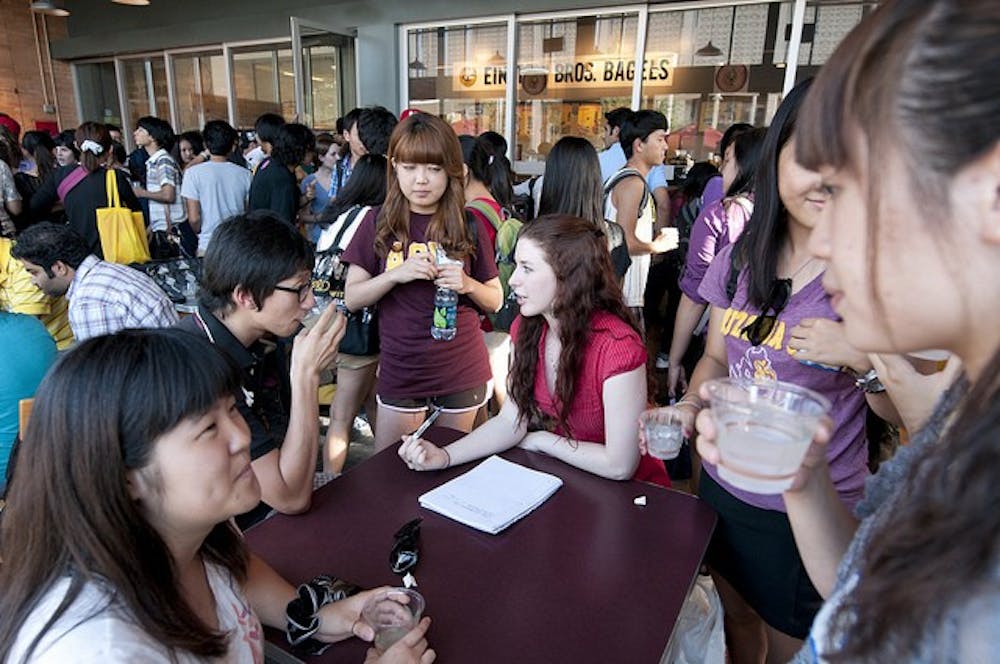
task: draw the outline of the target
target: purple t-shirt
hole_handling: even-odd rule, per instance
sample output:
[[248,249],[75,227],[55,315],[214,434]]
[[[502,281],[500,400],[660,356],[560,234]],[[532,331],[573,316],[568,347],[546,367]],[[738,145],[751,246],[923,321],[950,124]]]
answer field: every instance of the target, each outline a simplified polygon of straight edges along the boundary
[[699,305],[708,303],[699,293],[699,288],[709,266],[723,248],[735,242],[742,233],[752,213],[753,207],[752,200],[744,195],[719,200],[712,205],[706,204],[692,226],[688,251],[682,276],[679,282],[679,286],[683,293]]
[[705,187],[702,194],[702,202],[704,207],[707,207],[722,200],[725,193],[723,189],[723,179],[720,174],[710,178]]
[[[832,403],[831,414],[834,434],[828,446],[827,456],[832,480],[842,500],[851,510],[862,496],[865,480],[869,473],[867,465],[867,443],[865,431],[866,404],[864,393],[855,386],[853,378],[844,372],[827,370],[802,364],[787,352],[791,329],[805,318],[838,319],[822,286],[820,275],[791,296],[771,334],[760,346],[752,347],[741,330],[761,312],[747,303],[748,273],[746,269],[740,272],[734,297],[731,303],[725,293],[730,271],[732,244],[721,251],[709,268],[699,292],[711,304],[725,311],[721,330],[725,340],[730,376],[737,377],[776,379],[811,389],[827,397]],[[731,494],[744,502],[762,509],[786,511],[782,495],[760,495],[736,488],[719,478],[715,465],[703,463],[705,470]]]
[[[394,286],[378,303],[380,342],[380,362],[376,392],[384,398],[413,399],[447,395],[477,387],[486,383],[492,376],[477,307],[469,297],[460,295],[456,320],[457,334],[452,341],[434,341],[430,334],[434,304],[435,287],[432,281],[417,280]],[[402,264],[411,254],[431,251],[426,237],[431,215],[410,214],[409,243],[398,251],[390,251],[386,258],[379,258],[375,251],[376,219],[380,208],[373,208],[362,221],[342,258],[345,262],[357,265],[375,277]],[[476,257],[465,260],[465,272],[481,283],[499,276],[489,236],[478,228]]]

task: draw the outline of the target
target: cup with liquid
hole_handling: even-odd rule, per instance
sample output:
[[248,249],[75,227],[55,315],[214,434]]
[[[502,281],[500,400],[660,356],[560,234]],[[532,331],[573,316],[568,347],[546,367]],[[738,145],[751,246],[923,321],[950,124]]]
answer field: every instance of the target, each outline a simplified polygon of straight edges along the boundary
[[642,413],[640,420],[646,442],[649,456],[666,460],[677,458],[683,442],[682,423],[677,413],[672,409],[664,410],[649,410]]
[[391,588],[377,593],[368,600],[362,610],[362,619],[374,629],[374,648],[381,654],[402,638],[418,624],[425,606],[425,599],[416,591],[409,588]]
[[735,487],[760,494],[779,494],[790,487],[822,418],[829,413],[831,405],[828,399],[814,391],[785,382],[732,378],[710,380],[706,385],[717,430],[717,442],[720,458],[718,471],[721,478]]

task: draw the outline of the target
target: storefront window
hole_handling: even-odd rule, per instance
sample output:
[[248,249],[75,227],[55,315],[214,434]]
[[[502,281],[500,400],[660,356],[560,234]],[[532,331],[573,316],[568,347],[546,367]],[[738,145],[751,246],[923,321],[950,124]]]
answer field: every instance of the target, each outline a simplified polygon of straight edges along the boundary
[[151,56],[146,58],[125,60],[123,64],[124,78],[124,87],[126,95],[125,111],[129,128],[133,128],[140,117],[150,115],[170,120],[165,63],[162,56]]
[[[797,82],[816,74],[819,67],[823,65],[846,35],[869,13],[875,8],[872,2],[860,1],[856,3],[844,2],[828,6],[818,6],[808,5],[805,10],[803,30],[798,57]],[[778,35],[774,49],[775,62],[782,63],[786,61],[790,33],[786,31]],[[781,5],[779,19],[780,24],[791,24],[794,3],[786,2]]]
[[81,98],[80,102],[83,121],[94,121],[113,124],[121,126],[123,122],[121,116],[114,63],[109,61],[107,62],[81,64],[76,66],[77,83]]
[[507,23],[409,30],[407,36],[407,52],[409,98],[406,106],[443,117],[459,134],[477,135],[488,130],[504,133],[507,74]]
[[174,80],[177,125],[175,131],[200,130],[208,120],[228,120],[224,59],[221,52],[210,53],[186,54],[174,56],[172,62]]
[[682,161],[689,157],[699,160],[716,156],[719,141],[724,131],[733,123],[766,124],[781,94],[784,72],[765,57],[770,8],[769,4],[761,4],[649,13],[645,58],[658,63],[669,75],[654,78],[646,77],[643,82],[641,107],[658,109],[667,116],[671,129],[669,138],[670,156]]
[[[636,38],[638,30],[638,15],[622,13],[518,23],[518,65],[515,156],[516,161],[543,161],[551,146],[562,137],[570,135],[586,137],[599,150],[604,149],[603,137],[604,113],[616,107],[631,106],[633,83],[635,78]],[[643,76],[654,76],[660,67],[644,67]]]
[[274,47],[249,47],[233,51],[233,89],[236,105],[236,126],[241,127],[252,127],[257,117],[264,113],[275,113],[289,120],[295,115],[294,76],[291,51],[286,44],[284,48]]

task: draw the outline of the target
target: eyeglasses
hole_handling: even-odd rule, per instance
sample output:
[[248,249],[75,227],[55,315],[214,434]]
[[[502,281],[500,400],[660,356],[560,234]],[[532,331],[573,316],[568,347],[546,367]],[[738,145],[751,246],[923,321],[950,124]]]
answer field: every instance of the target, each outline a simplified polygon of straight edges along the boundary
[[769,297],[759,316],[741,330],[753,346],[759,346],[766,341],[774,329],[778,317],[786,306],[791,294],[792,284],[792,279],[777,279],[773,282]]
[[416,518],[402,526],[394,535],[395,540],[390,555],[390,565],[393,572],[401,575],[405,574],[415,567],[419,559],[419,550],[418,543],[422,518]]
[[298,300],[301,303],[306,301],[312,289],[312,283],[310,281],[298,287],[293,287],[277,285],[273,286],[275,290],[297,294]]

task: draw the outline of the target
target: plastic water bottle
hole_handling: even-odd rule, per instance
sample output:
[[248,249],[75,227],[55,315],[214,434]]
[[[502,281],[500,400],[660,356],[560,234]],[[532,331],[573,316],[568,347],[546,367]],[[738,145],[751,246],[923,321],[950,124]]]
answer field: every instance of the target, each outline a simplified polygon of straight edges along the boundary
[[439,341],[449,341],[455,338],[457,331],[456,324],[458,295],[454,290],[438,287],[435,293],[433,319],[431,329],[432,338]]

